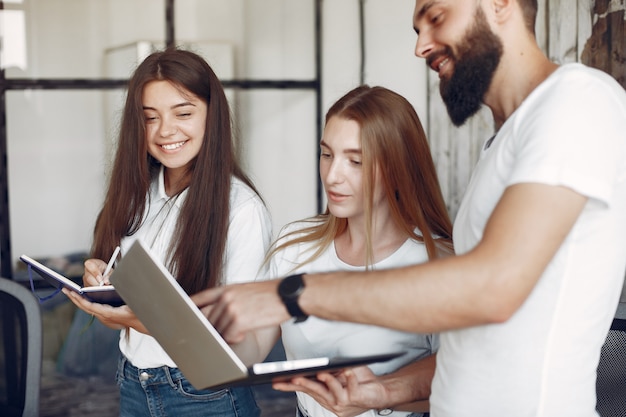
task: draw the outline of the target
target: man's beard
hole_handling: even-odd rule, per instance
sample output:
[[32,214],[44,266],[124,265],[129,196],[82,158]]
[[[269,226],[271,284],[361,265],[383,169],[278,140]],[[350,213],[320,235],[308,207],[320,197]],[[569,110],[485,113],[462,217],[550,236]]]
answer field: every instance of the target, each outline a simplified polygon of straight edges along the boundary
[[446,47],[444,53],[454,62],[454,71],[449,79],[441,78],[440,83],[440,92],[452,122],[457,126],[463,125],[467,119],[479,111],[484,97],[491,84],[495,71],[499,64],[502,54],[503,47],[500,38],[491,31],[482,10],[478,7],[475,17],[475,22],[467,31],[463,39],[459,44],[457,54],[453,53],[450,47]]

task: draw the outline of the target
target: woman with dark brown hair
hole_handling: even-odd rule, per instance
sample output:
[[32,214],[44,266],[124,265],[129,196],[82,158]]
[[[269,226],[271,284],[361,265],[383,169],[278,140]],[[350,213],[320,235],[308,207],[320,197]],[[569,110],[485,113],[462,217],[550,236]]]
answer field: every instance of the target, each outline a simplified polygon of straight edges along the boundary
[[[188,295],[223,284],[267,276],[267,267],[261,267],[271,238],[271,224],[268,212],[261,198],[236,161],[233,144],[229,106],[221,83],[204,59],[192,52],[175,49],[150,54],[137,68],[130,80],[115,159],[103,207],[96,221],[91,259],[85,262],[84,285],[108,284],[108,276],[103,276],[107,260],[119,244],[123,256],[134,241],[140,239],[167,267]],[[115,307],[94,303],[69,295],[75,304],[110,327],[122,329],[119,346],[121,353],[117,376],[121,394],[120,416],[258,416],[260,412],[248,387],[214,390],[198,390],[191,386],[170,358],[127,306]],[[260,334],[234,346],[244,363],[262,361],[261,353],[269,350]]]

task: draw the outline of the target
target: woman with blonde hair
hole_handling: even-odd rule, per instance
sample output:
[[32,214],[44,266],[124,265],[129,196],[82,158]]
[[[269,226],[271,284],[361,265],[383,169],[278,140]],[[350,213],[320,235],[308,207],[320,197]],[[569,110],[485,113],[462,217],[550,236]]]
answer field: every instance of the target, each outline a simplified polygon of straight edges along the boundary
[[[320,143],[320,173],[328,203],[324,214],[286,225],[269,253],[271,276],[289,276],[286,280],[298,281],[299,274],[341,270],[388,269],[432,260],[452,253],[451,224],[442,195],[426,137],[416,112],[407,100],[390,90],[380,87],[359,86],[340,99],[328,110],[323,136]],[[273,384],[276,389],[297,392],[299,415],[312,417],[393,415],[405,416],[413,412],[426,412],[438,343],[438,335],[406,333],[374,326],[330,321],[310,317],[305,320],[292,320],[281,324],[282,338],[288,360],[322,356],[351,356],[400,351],[407,351],[405,355],[391,361],[354,369],[338,375],[323,372],[316,379],[296,378],[286,383]]]

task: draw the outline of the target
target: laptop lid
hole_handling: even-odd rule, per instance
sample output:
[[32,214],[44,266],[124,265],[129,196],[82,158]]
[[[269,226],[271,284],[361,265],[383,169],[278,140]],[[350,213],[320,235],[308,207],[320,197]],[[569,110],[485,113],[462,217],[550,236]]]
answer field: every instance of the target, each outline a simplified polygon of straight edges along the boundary
[[198,389],[213,387],[259,384],[292,378],[297,375],[312,375],[323,370],[330,370],[389,360],[405,353],[401,352],[350,358],[315,358],[298,360],[260,363],[247,368],[158,259],[153,258],[151,254],[141,241],[137,240],[123,257],[109,279],[126,303],[168,354],[172,358],[188,380]]

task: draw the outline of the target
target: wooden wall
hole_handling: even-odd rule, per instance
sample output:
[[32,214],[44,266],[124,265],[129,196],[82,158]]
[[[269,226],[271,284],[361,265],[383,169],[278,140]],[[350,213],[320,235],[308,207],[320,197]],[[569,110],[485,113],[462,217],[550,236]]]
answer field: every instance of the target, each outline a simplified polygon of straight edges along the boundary
[[[537,19],[536,32],[538,43],[552,60],[558,63],[581,62],[604,70],[612,75],[626,88],[626,25],[625,18],[626,0],[539,0],[539,11]],[[428,114],[429,137],[443,192],[452,218],[455,216],[473,167],[476,162],[483,142],[494,134],[494,128],[490,111],[486,107],[460,128],[455,128],[449,120],[445,107],[439,95],[438,78],[434,72],[428,71],[428,87],[429,91]]]

